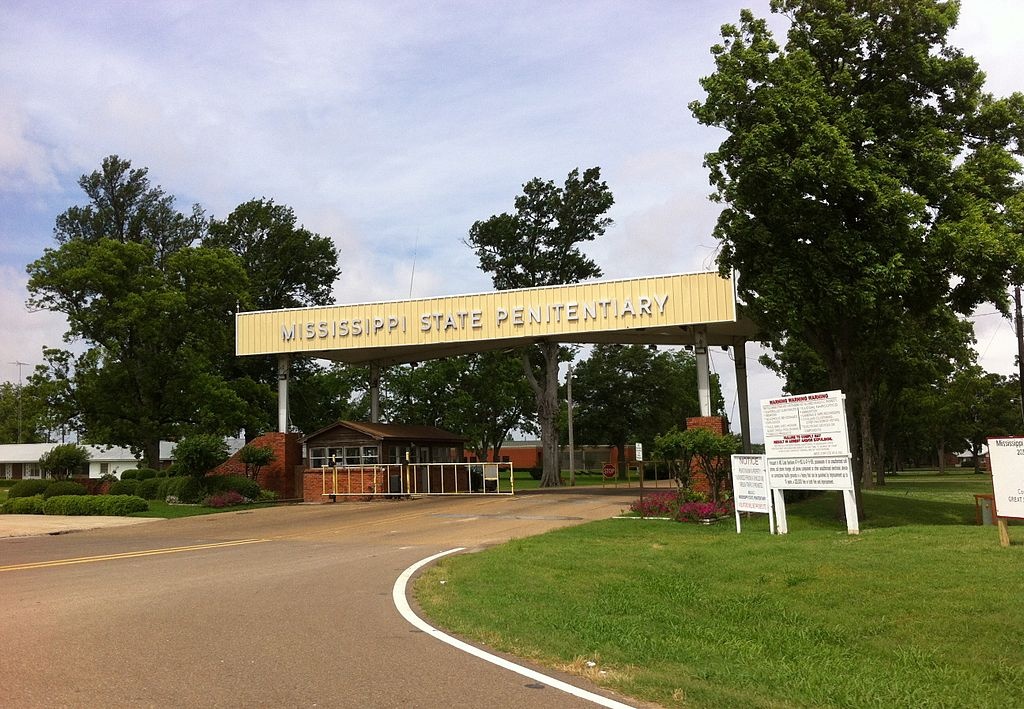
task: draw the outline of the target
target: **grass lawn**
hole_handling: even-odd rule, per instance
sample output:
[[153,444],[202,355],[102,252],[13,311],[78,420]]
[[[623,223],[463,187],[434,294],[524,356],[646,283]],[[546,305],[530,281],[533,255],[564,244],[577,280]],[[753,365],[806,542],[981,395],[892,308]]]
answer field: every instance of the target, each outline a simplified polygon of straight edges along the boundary
[[419,578],[415,593],[427,616],[443,627],[499,649],[582,674],[624,694],[669,706],[722,707],[995,707],[1024,706],[1024,526],[1011,526],[1012,548],[999,548],[996,528],[974,526],[974,492],[991,492],[990,477],[970,475],[921,476],[900,474],[879,491],[866,491],[862,535],[849,536],[835,514],[840,505],[833,494],[787,505],[791,533],[782,537],[769,536],[764,515],[745,521],[741,536],[729,520],[710,527],[646,520],[608,520],[516,541],[478,553],[443,560]]
[[134,513],[128,516],[134,517],[155,518],[165,518],[169,519],[254,509],[262,507],[274,506],[278,503],[259,503],[218,508],[206,507],[198,505],[185,505],[181,504],[171,505],[159,500],[149,500],[149,511]]

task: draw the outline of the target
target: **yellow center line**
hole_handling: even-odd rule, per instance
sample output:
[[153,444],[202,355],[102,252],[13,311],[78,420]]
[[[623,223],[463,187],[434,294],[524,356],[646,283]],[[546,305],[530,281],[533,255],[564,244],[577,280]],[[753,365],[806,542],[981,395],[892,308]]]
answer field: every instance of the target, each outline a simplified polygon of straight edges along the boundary
[[66,565],[81,564],[158,555],[227,547],[266,542],[271,540],[255,538],[213,543],[130,552],[38,562],[0,566],[0,572],[15,571],[54,567]]

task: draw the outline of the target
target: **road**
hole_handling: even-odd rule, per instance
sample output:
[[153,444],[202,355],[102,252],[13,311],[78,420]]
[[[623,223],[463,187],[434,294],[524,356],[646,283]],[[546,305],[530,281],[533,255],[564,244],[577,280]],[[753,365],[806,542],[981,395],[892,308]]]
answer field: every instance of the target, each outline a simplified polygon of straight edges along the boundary
[[[412,627],[396,610],[390,593],[398,576],[417,560],[457,546],[475,550],[511,539],[618,514],[638,492],[634,489],[593,494],[551,493],[507,497],[443,498],[267,508],[60,535],[0,539],[0,594],[4,614],[0,630],[0,705],[7,707],[254,707],[588,707],[592,704],[467,655]],[[582,679],[555,673],[555,677],[600,694],[609,695]]]

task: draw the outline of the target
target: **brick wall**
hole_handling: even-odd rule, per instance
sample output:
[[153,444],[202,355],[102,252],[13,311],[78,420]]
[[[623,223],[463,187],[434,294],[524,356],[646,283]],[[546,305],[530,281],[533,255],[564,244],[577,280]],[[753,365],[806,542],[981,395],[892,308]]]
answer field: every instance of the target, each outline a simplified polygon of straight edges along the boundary
[[[298,434],[272,432],[256,438],[248,444],[255,447],[268,447],[272,449],[274,458],[268,465],[262,467],[259,473],[258,482],[262,488],[276,492],[280,499],[296,499],[301,491],[297,489],[296,478],[296,470],[302,463],[300,438]],[[216,475],[245,475],[245,466],[236,453],[210,474]]]
[[[726,422],[724,417],[711,416],[709,417],[691,417],[686,419],[686,428],[703,429],[709,430],[719,435],[724,435],[726,431]],[[691,472],[690,489],[706,494],[710,494],[710,485],[705,474],[700,469],[698,461],[694,460],[691,465]]]

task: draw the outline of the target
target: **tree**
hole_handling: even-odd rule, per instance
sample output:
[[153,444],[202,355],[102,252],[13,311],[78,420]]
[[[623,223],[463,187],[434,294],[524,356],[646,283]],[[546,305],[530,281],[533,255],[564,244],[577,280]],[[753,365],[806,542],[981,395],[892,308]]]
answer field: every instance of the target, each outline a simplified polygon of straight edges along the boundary
[[[601,276],[601,268],[581,252],[578,245],[603,235],[612,221],[605,215],[614,202],[611,192],[600,178],[600,169],[594,166],[581,174],[577,168],[570,172],[563,186],[536,178],[523,185],[523,193],[515,199],[515,214],[503,213],[472,224],[467,242],[479,259],[481,269],[491,274],[494,286],[499,290],[534,287],[576,282]],[[558,369],[563,356],[559,343],[547,340],[522,355],[524,373],[533,391],[541,435],[543,464],[542,487],[560,485],[558,446]]]
[[242,419],[242,402],[216,368],[233,345],[233,316],[238,302],[246,297],[247,279],[236,256],[223,249],[189,246],[197,225],[171,208],[174,200],[148,185],[145,170],[131,170],[130,164],[113,156],[104,160],[102,170],[81,178],[80,184],[93,201],[85,207],[73,207],[57,218],[57,248],[47,248],[41,258],[29,265],[29,306],[63,312],[69,321],[65,340],[83,339],[88,348],[72,362],[62,361],[71,370],[85,438],[143,451],[148,466],[158,466],[160,441],[201,429],[221,434],[237,431]]
[[30,386],[5,382],[0,384],[0,443],[8,444],[15,443],[31,443],[46,442],[46,429],[44,420],[45,402],[39,400]]
[[174,449],[175,464],[182,473],[197,478],[201,478],[225,461],[228,457],[227,445],[222,437],[210,434],[194,434],[186,437],[177,443]]
[[[650,445],[656,436],[685,423],[686,418],[700,414],[695,357],[687,351],[658,352],[643,345],[598,344],[592,349],[589,357],[575,367],[573,384],[576,439],[582,443],[610,444],[616,447],[620,465],[619,476],[625,478],[625,448],[628,443],[639,441]],[[721,416],[724,406],[719,382],[716,375],[712,380],[712,413]]]
[[304,369],[302,375],[290,382],[290,396],[293,403],[291,418],[294,425],[300,430],[308,434],[341,420],[365,420],[369,417],[368,371],[366,367],[336,363],[323,367],[312,363]]
[[388,419],[436,426],[459,433],[467,437],[466,447],[480,460],[487,460],[490,450],[498,460],[502,444],[513,430],[530,431],[535,430],[529,411],[533,402],[533,394],[522,374],[521,359],[516,353],[488,352],[429,361],[415,367],[405,366],[392,368],[388,373],[386,407]]
[[55,479],[66,479],[77,473],[81,473],[88,466],[91,456],[88,450],[76,444],[60,444],[41,456],[38,462],[41,471]]
[[737,270],[738,291],[752,317],[779,340],[800,339],[820,357],[828,373],[830,387],[846,391],[861,477],[870,486],[876,468],[872,416],[883,375],[880,365],[897,350],[903,327],[920,331],[943,310],[966,315],[978,303],[988,301],[1005,311],[1007,282],[1021,275],[1022,234],[1012,228],[1004,208],[1019,191],[1018,139],[1024,95],[998,100],[983,92],[984,77],[973,60],[946,42],[958,16],[958,4],[936,0],[890,0],[842,3],[819,0],[771,0],[772,12],[785,13],[792,22],[784,49],[775,42],[764,21],[743,10],[739,24],[722,27],[723,42],[712,48],[717,71],[700,81],[708,97],[689,106],[700,122],[729,132],[717,151],[705,155],[715,199],[724,205],[714,233],[723,245],[718,262],[723,272]]
[[[223,220],[212,219],[203,242],[205,246],[228,249],[240,259],[245,272],[251,276],[248,282],[247,306],[258,311],[300,307],[328,305],[333,303],[332,287],[340,274],[337,249],[331,239],[312,232],[299,224],[292,208],[264,198],[250,200],[238,206]],[[247,404],[245,430],[248,440],[271,428],[276,419],[276,395],[277,375],[276,362],[267,358],[236,359],[233,348],[225,352],[224,370],[238,396]],[[322,379],[323,369],[309,361],[293,362],[290,385],[297,390],[307,378]]]
[[246,477],[253,481],[258,481],[258,477],[262,468],[274,461],[275,458],[272,447],[264,447],[249,445],[244,445],[239,452],[239,459],[244,464]]

